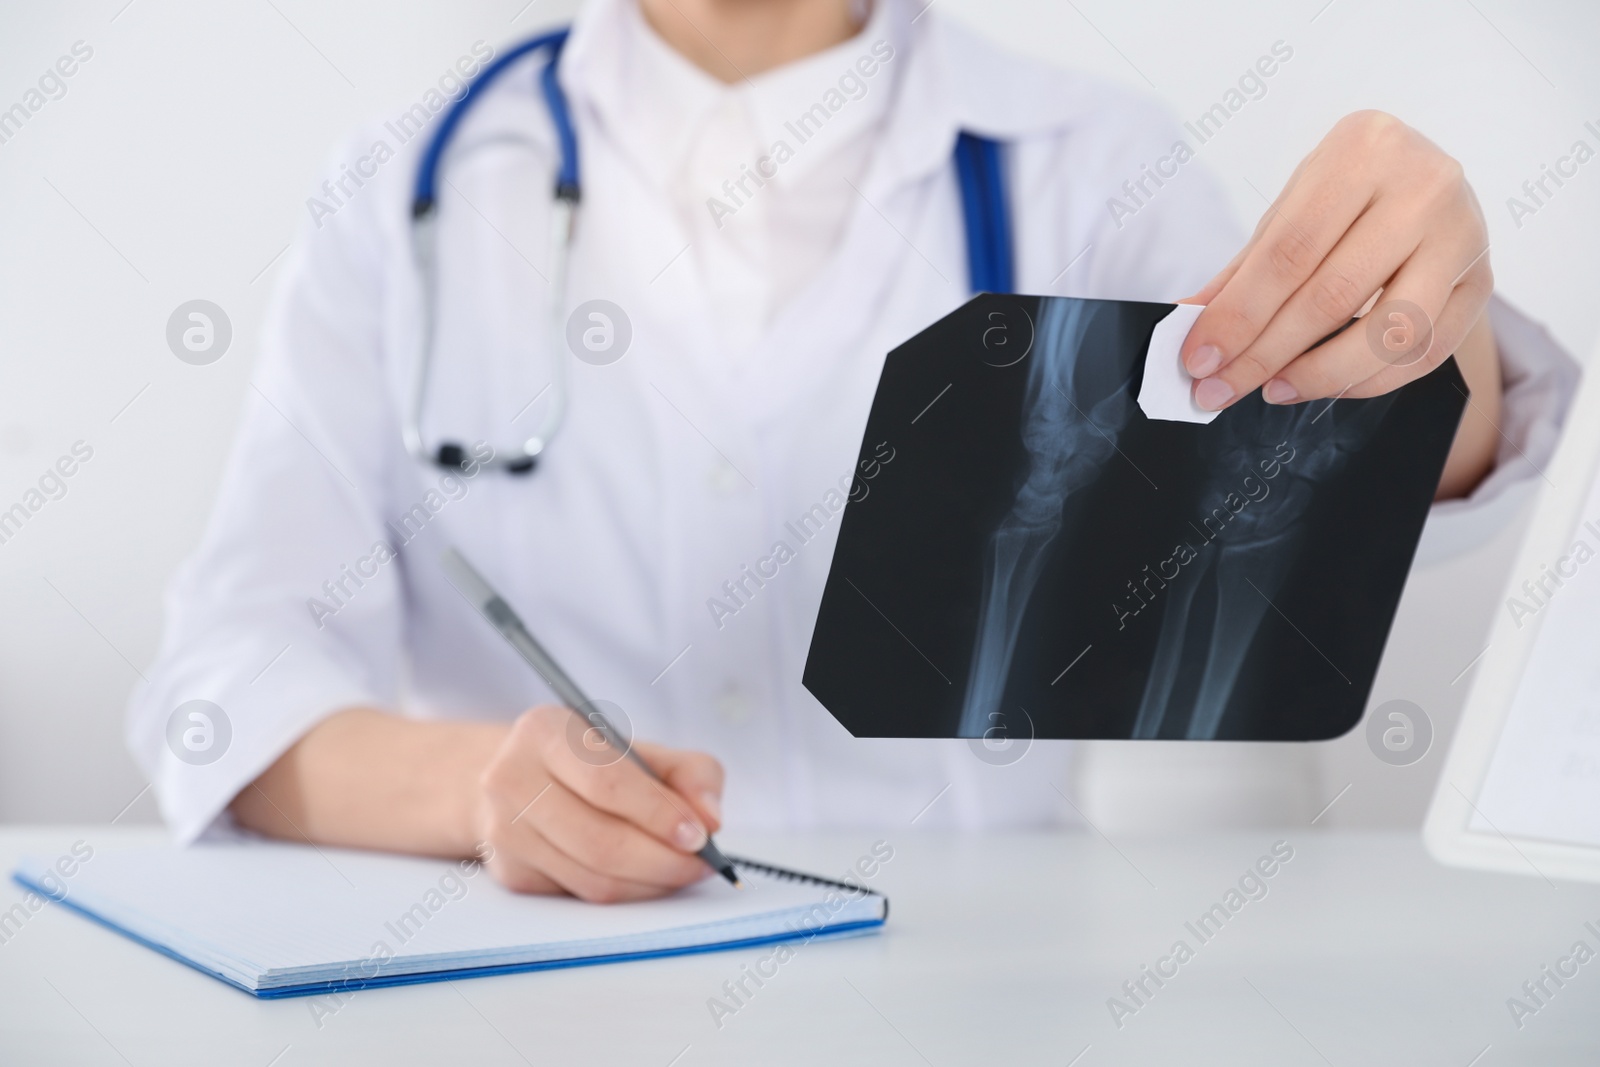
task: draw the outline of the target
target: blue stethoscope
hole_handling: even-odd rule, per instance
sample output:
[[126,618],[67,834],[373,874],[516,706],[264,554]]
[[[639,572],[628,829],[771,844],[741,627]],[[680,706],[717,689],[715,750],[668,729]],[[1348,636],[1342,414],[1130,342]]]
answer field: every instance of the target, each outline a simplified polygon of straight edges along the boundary
[[[557,64],[569,31],[564,28],[518,44],[481,71],[440,121],[422,157],[414,183],[411,216],[412,243],[422,290],[419,352],[414,362],[411,401],[403,426],[404,445],[418,461],[452,469],[463,468],[469,455],[462,444],[445,440],[431,450],[423,441],[421,428],[434,342],[436,192],[442,162],[452,137],[473,104],[503,71],[530,53],[548,50],[538,81],[557,137],[561,160],[555,176],[552,227],[551,314],[552,380],[547,390],[551,396],[538,425],[516,452],[496,456],[486,464],[518,475],[531,472],[561,426],[566,413],[565,362],[559,355],[564,331],[562,298],[575,214],[580,198],[578,147],[570,112],[557,78]],[[1013,291],[1013,253],[1008,204],[1001,172],[999,142],[961,131],[954,152],[961,193],[971,291],[1006,293]]]

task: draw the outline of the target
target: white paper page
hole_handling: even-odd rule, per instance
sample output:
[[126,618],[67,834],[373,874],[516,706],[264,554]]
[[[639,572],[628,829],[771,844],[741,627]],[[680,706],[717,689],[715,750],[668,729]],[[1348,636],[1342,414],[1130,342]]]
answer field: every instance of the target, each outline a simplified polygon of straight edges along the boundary
[[[69,902],[250,986],[262,974],[304,981],[329,970],[342,977],[350,961],[373,961],[369,973],[387,956],[382,973],[644,951],[781,934],[830,890],[751,874],[743,891],[713,878],[659,901],[600,906],[566,898],[515,894],[498,885],[487,871],[443,861],[277,843],[251,842],[121,851],[100,850],[66,882]],[[811,921],[835,924],[879,918],[881,900],[869,896]],[[28,856],[17,868],[27,876],[41,874],[50,861]]]
[[[1573,532],[1564,555],[1546,562],[1561,584],[1539,574],[1520,576],[1532,586],[1516,597],[1542,625],[1497,745],[1470,826],[1475,831],[1600,846],[1600,482],[1591,488],[1578,529]],[[1517,607],[1523,626],[1535,620]]]

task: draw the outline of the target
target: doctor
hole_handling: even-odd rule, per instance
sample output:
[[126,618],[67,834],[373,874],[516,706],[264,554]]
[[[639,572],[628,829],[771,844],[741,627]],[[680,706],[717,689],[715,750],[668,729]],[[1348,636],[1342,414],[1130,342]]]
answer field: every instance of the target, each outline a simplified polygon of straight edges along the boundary
[[[1484,523],[1549,455],[1571,369],[1542,333],[1492,297],[1485,222],[1456,162],[1395,119],[1369,112],[1342,119],[1298,169],[1248,241],[1240,241],[1218,186],[1188,158],[1159,183],[1143,176],[1191,139],[1161,110],[1100,83],[1007,54],[909,0],[590,0],[555,68],[574,122],[584,184],[566,279],[553,279],[551,182],[560,148],[539,80],[545,56],[521,58],[475,101],[455,132],[438,181],[434,299],[426,302],[411,248],[411,193],[426,135],[398,145],[392,124],[375,123],[333,157],[338,202],[321,199],[278,293],[243,427],[203,543],[175,580],[160,660],[130,709],[129,740],[180,840],[229,822],[282,838],[448,856],[481,853],[508,886],[606,901],[660,895],[708,873],[692,854],[720,824],[809,826],[919,819],[919,825],[1033,825],[1063,819],[1064,749],[1047,745],[1011,766],[987,766],[961,742],[854,740],[800,687],[802,664],[883,354],[969,297],[968,249],[952,147],[963,130],[1001,142],[1018,292],[1210,304],[1183,348],[1200,403],[1219,408],[1260,387],[1271,403],[1383,393],[1458,354],[1474,396],[1441,485],[1439,526]],[[436,558],[451,543],[477,562],[581,683],[623,720],[671,789],[586,750],[567,713],[446,582]],[[1375,359],[1360,329],[1306,352],[1382,288],[1430,315],[1436,336],[1426,359],[1402,369]],[[466,446],[459,471],[417,461],[404,444],[424,304],[432,307],[433,352],[419,437]],[[186,760],[172,741],[176,710],[197,699],[221,709],[219,758]],[[558,401],[566,420],[530,475],[494,467],[549,421]],[[820,506],[829,520],[794,538],[784,525]],[[552,344],[551,312],[574,343]]]

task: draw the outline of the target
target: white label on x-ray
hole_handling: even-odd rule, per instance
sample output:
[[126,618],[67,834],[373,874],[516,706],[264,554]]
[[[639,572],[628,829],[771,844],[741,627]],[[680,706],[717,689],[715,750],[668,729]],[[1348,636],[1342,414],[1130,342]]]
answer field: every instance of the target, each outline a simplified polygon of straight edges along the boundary
[[1180,304],[1155,326],[1148,350],[1137,401],[1147,418],[1205,424],[1214,420],[1220,412],[1205,410],[1194,402],[1192,392],[1194,380],[1181,363],[1179,351],[1191,327],[1204,309],[1203,305]]

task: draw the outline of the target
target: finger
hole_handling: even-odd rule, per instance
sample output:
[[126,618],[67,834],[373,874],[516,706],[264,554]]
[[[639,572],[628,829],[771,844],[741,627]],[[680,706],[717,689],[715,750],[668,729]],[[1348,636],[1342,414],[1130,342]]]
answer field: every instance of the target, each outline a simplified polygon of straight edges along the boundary
[[[1270,402],[1288,403],[1335,393],[1352,383],[1347,379],[1327,391],[1288,393],[1289,384],[1307,385],[1281,372],[1334,330],[1349,323],[1370,297],[1414,254],[1423,237],[1418,226],[1385,210],[1371,210],[1359,217],[1308,279],[1277,312],[1256,339],[1212,377],[1213,385],[1196,385],[1196,397],[1209,407],[1246,395],[1273,379],[1273,395],[1263,395]],[[1366,367],[1356,381],[1377,372],[1378,367]]]
[[515,892],[537,894],[560,894],[568,891],[542,870],[536,858],[545,851],[538,834],[528,826],[518,824],[519,813],[508,815],[500,811],[495,817],[504,825],[494,826],[492,836],[493,842],[490,854],[482,863],[500,883]]
[[1446,318],[1450,300],[1460,286],[1452,287],[1452,274],[1461,258],[1425,248],[1406,261],[1386,288],[1378,306],[1344,333],[1294,360],[1267,385],[1262,396],[1272,403],[1291,403],[1317,397],[1378,395],[1430,372],[1447,358],[1472,322],[1462,320],[1467,303],[1479,290],[1479,284],[1469,271],[1463,302]]
[[[513,889],[525,892],[563,892],[592,903],[612,903],[656,898],[670,892],[669,888],[631,881],[591,870],[564,853],[530,826],[518,826],[507,846],[498,852],[494,862],[496,877]],[[536,888],[548,884],[552,889]]]
[[485,865],[495,879],[514,892],[531,894],[552,895],[567,891],[536,866],[502,849],[499,854]]
[[695,853],[706,844],[707,830],[691,804],[669,787],[657,781],[631,760],[609,746],[597,751],[584,747],[581,753],[571,740],[572,713],[562,708],[534,709],[536,743],[545,766],[555,780],[594,807],[630,822],[681,852]]
[[1379,372],[1352,388],[1347,395],[1354,397],[1376,396],[1386,393],[1427,372],[1421,369],[1426,361],[1432,369],[1454,354],[1483,313],[1493,286],[1492,272],[1486,262],[1482,267],[1475,267],[1452,291],[1434,326],[1435,334],[1430,359],[1412,366],[1392,367],[1385,365]]
[[1206,305],[1210,303],[1237,271],[1239,265],[1243,263],[1254,243],[1253,239],[1233,257],[1228,264],[1195,293],[1177,300],[1176,303]]
[[671,890],[697,881],[710,873],[708,866],[696,857],[671,848],[629,822],[595,808],[558,783],[523,817],[543,839],[589,871],[635,883]]
[[[1233,276],[1266,231],[1269,221],[1274,217],[1272,208],[1276,206],[1275,201],[1258,221],[1249,239],[1224,268],[1195,293],[1178,301],[1187,304],[1208,304]],[[1280,194],[1280,199],[1290,191],[1309,161],[1303,159]]]
[[1189,331],[1180,352],[1186,369],[1196,378],[1208,378],[1250,346],[1293,293],[1303,285],[1369,202],[1367,184],[1343,180],[1319,181],[1313,171],[1283,198],[1283,205],[1273,207],[1264,232]]
[[721,828],[721,803],[725,774],[720,761],[706,753],[667,747],[647,742],[635,742],[635,749],[676,793],[690,802],[704,825],[713,833]]
[[[1305,284],[1292,295],[1259,336],[1235,362],[1252,365],[1258,373],[1233,379],[1241,395],[1259,386],[1272,373],[1313,348],[1335,331],[1349,324],[1396,275],[1403,265],[1413,260],[1425,238],[1423,228],[1404,212],[1390,207],[1376,207],[1359,217]],[[1460,261],[1455,251],[1435,252],[1431,256],[1441,260],[1441,271]]]

